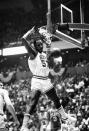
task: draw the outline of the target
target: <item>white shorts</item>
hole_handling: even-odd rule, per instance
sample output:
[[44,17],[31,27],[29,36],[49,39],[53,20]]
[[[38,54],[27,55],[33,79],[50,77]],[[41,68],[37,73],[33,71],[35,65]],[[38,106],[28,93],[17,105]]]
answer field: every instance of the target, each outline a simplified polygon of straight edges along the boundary
[[31,81],[31,89],[32,91],[39,90],[43,93],[44,93],[51,89],[52,87],[53,89],[53,86],[50,79],[49,78],[45,79],[34,78],[34,76]]

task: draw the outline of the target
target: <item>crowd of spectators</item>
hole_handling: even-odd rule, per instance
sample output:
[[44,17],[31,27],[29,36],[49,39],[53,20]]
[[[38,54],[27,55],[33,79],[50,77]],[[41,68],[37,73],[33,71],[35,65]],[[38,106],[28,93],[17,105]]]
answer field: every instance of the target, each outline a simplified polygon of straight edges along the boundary
[[[71,75],[67,74],[64,80],[61,80],[61,82],[58,81],[56,86],[56,90],[61,102],[65,108],[67,112],[75,115],[77,119],[76,125],[80,130],[81,131],[89,130],[89,91],[89,78],[88,74],[84,74],[76,76]],[[20,80],[15,79],[15,80],[8,83],[4,83],[4,88],[8,90],[9,92],[10,97],[14,107],[15,107],[16,113],[20,122],[21,125],[22,123],[23,115],[25,111],[26,107],[26,103],[29,103],[30,106],[31,102],[31,99],[32,93],[30,89],[30,84],[31,78],[27,77],[29,78],[24,79],[20,79]],[[51,101],[44,95],[43,94],[39,101],[39,103],[36,110],[39,111],[40,107],[44,107],[45,110],[49,110],[47,108],[51,109],[50,108],[49,104]],[[6,122],[8,123],[9,131],[19,131],[19,129],[16,129],[13,123],[13,121],[11,115],[5,109],[5,111],[7,118]],[[33,129],[33,131],[35,127],[35,130],[39,129],[39,125],[37,121],[38,120],[38,116],[35,112],[34,116],[31,121],[29,125],[29,128]],[[8,72],[16,71],[16,68],[18,67],[16,67],[8,69],[10,71]],[[22,69],[20,65],[17,71],[20,69],[22,72],[24,71],[23,68]],[[75,65],[81,65],[79,64],[81,63],[77,64]],[[82,62],[81,67],[83,64]],[[53,105],[54,104],[50,105],[53,106]],[[25,72],[27,72],[26,70]],[[16,75],[15,76],[16,78]]]
[[[89,92],[88,94],[89,87],[88,85],[89,77],[87,73],[89,73],[88,69],[85,71],[83,67],[87,65],[86,62],[80,62],[73,66],[72,70],[68,69],[70,70],[63,81],[57,83],[56,87],[57,93],[63,105],[64,107],[65,105],[66,112],[74,114],[77,118],[76,127],[77,127],[82,131],[89,130]],[[42,11],[41,10],[38,14],[37,10],[32,13],[28,13],[26,14],[22,9],[16,10],[7,10],[3,12],[7,12],[5,14],[1,13],[2,19],[1,24],[2,26],[0,27],[1,31],[0,40],[0,45],[3,44],[2,46],[4,47],[9,46],[17,46],[21,44],[19,40],[26,31],[31,27],[35,25],[35,21],[39,21],[40,25],[40,26],[46,23],[46,17],[44,9],[42,7]],[[32,93],[30,89],[31,74],[29,78],[29,76],[27,66],[24,70],[21,66],[15,65],[13,67],[1,69],[0,70],[0,80],[3,80],[4,88],[8,90],[9,92],[10,97],[14,107],[15,107],[16,113],[20,122],[21,125],[22,123],[23,115],[25,111],[26,107],[26,103],[32,104],[31,103],[31,99]],[[15,126],[12,119],[11,115],[7,112],[5,107],[6,121],[7,125],[9,129],[9,131],[19,131],[20,127],[18,130]],[[49,104],[50,102],[47,97],[43,94],[39,101],[39,103],[37,107],[37,112],[42,105],[46,111],[46,107],[50,108]],[[29,128],[35,131],[39,130],[38,118],[38,114],[35,114],[30,123],[29,121]],[[79,68],[77,67],[82,67],[80,71],[79,73],[75,72],[75,68]],[[45,14],[42,14],[42,12],[43,10]],[[2,64],[0,60],[0,65]],[[83,73],[85,74],[81,74],[81,72]]]

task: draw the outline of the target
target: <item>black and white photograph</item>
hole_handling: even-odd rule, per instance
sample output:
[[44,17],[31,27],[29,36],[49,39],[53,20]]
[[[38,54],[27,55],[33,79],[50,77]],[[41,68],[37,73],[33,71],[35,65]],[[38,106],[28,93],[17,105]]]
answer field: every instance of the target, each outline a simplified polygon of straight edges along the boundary
[[89,0],[0,0],[0,131],[89,131]]

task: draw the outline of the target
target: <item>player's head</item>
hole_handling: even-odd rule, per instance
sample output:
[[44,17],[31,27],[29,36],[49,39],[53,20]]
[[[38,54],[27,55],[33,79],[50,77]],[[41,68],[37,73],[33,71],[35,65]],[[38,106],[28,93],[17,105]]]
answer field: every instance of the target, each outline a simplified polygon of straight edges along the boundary
[[36,50],[40,53],[43,51],[43,41],[40,39],[38,39],[34,41],[34,45]]
[[3,88],[3,84],[4,83],[0,82],[0,88]]
[[49,61],[48,64],[49,62],[49,67],[53,69],[55,72],[59,72],[61,68],[62,64],[62,55],[60,50],[56,50],[52,51],[49,57]]
[[56,58],[54,57],[53,61],[54,63],[54,70],[55,72],[59,72],[61,68],[62,64],[62,57],[60,56]]

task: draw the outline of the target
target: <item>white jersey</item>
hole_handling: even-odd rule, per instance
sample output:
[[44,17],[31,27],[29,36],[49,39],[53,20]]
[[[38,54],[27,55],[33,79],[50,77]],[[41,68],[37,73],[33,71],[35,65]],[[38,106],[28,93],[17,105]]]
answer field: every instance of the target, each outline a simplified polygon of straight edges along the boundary
[[29,56],[28,63],[29,67],[31,71],[33,74],[33,75],[40,76],[47,77],[49,73],[49,67],[48,66],[46,54],[42,52],[43,53],[38,53],[35,59],[31,60]]
[[3,114],[3,110],[4,102],[4,97],[7,92],[5,91],[7,90],[1,89],[0,90],[0,113]]
[[4,89],[0,89],[0,128],[4,128],[5,127],[4,116],[3,108],[5,103],[7,104],[11,104],[10,100],[8,98],[8,92]]
[[42,52],[43,53],[38,53],[35,59],[31,60],[29,56],[28,63],[30,69],[33,74],[33,76],[31,80],[31,90],[39,90],[43,93],[44,93],[53,87],[51,81],[48,76],[49,75],[49,71],[50,71],[48,66],[46,54]]
[[11,105],[12,107],[12,104],[8,96],[8,91],[4,89],[0,89],[0,115],[2,113],[3,115],[3,107],[5,102],[6,104],[7,105]]

